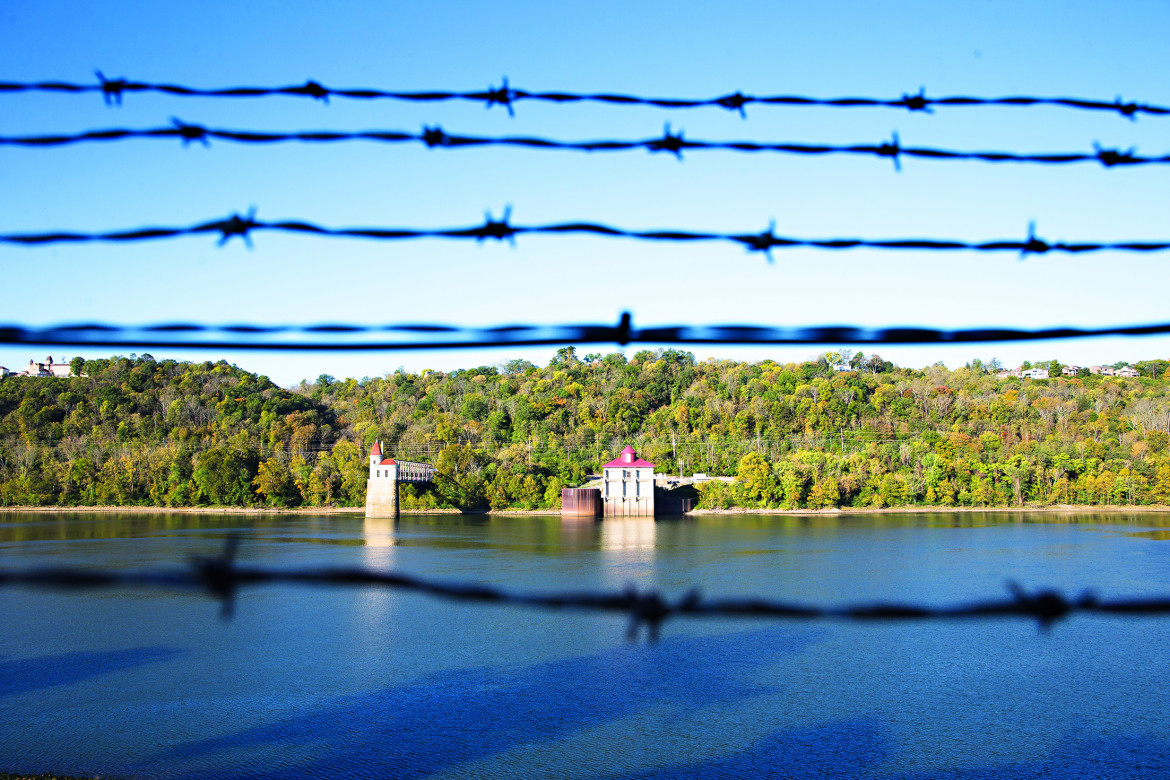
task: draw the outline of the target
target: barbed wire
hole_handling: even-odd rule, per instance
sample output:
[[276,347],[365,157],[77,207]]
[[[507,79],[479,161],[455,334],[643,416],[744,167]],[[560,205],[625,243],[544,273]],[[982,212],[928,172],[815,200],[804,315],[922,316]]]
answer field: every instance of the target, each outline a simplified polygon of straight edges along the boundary
[[22,586],[73,591],[121,588],[149,588],[171,590],[201,590],[221,602],[221,614],[228,619],[234,614],[235,598],[241,588],[269,584],[309,586],[374,587],[418,593],[454,601],[626,615],[629,619],[628,639],[637,639],[643,626],[650,641],[658,639],[662,625],[675,618],[747,618],[781,620],[835,620],[855,622],[946,620],[1004,617],[1021,617],[1035,620],[1042,631],[1051,628],[1056,622],[1077,613],[1134,617],[1170,615],[1170,598],[1101,600],[1089,591],[1072,600],[1054,589],[1028,593],[1016,583],[1009,583],[1010,598],[939,607],[905,603],[879,602],[837,607],[828,607],[750,597],[705,599],[697,588],[672,601],[655,590],[642,592],[632,585],[619,592],[592,592],[514,593],[490,585],[442,582],[402,573],[356,568],[278,569],[237,566],[238,536],[229,536],[221,556],[192,558],[189,567],[165,571],[108,571],[60,567],[0,571],[0,586]]
[[[1062,327],[1031,329],[1000,327],[951,330],[915,327],[869,328],[857,326],[785,327],[750,325],[677,326],[634,328],[630,312],[624,312],[616,325],[511,325],[493,328],[470,328],[436,324],[398,325],[329,324],[316,326],[216,325],[181,323],[141,326],[102,324],[66,324],[37,328],[16,324],[0,325],[0,344],[16,344],[118,347],[220,348],[270,350],[401,350],[536,346],[601,343],[786,345],[805,344],[920,344],[1029,341],[1122,335],[1138,336],[1170,334],[1170,323],[1115,326],[1092,328]],[[397,339],[384,338],[389,334],[399,334]]]
[[635,230],[598,223],[581,221],[538,225],[515,225],[510,222],[512,208],[506,207],[500,220],[488,212],[482,225],[457,228],[362,227],[336,228],[301,220],[264,221],[256,219],[255,211],[186,226],[146,227],[104,232],[52,232],[0,234],[0,243],[23,245],[100,242],[117,243],[166,239],[218,233],[221,246],[237,236],[250,248],[253,232],[274,232],[304,234],[327,238],[347,238],[386,241],[413,240],[430,238],[483,241],[489,239],[513,242],[520,235],[587,235],[631,240],[663,242],[718,242],[738,244],[749,251],[764,253],[770,260],[773,249],[807,249],[836,251],[866,249],[945,252],[949,251],[1010,252],[1023,255],[1055,253],[1082,254],[1109,251],[1148,253],[1170,250],[1170,241],[1072,242],[1050,242],[1037,237],[1031,224],[1026,239],[976,241],[930,238],[886,239],[860,238],[802,238],[774,234],[774,223],[761,233],[734,233],[672,229],[662,230]]
[[245,144],[371,142],[386,144],[419,143],[429,148],[460,149],[476,147],[513,147],[551,151],[620,152],[639,150],[670,153],[681,159],[683,151],[719,151],[813,156],[836,155],[868,156],[891,159],[899,171],[903,157],[933,160],[1055,165],[1095,162],[1105,167],[1156,165],[1170,164],[1170,155],[1141,156],[1135,150],[1109,149],[1095,145],[1092,152],[1023,153],[1006,151],[968,151],[902,145],[896,133],[887,141],[875,144],[814,144],[790,142],[721,141],[687,139],[682,132],[673,132],[668,124],[661,137],[632,140],[569,141],[531,136],[483,136],[450,134],[437,126],[426,126],[418,133],[400,130],[335,131],[327,130],[280,132],[214,128],[175,119],[170,126],[141,129],[109,128],[66,134],[48,134],[17,136],[0,136],[0,146],[49,147],[98,142],[112,142],[139,139],[180,139],[185,146],[195,141],[209,147],[211,139]]
[[593,103],[620,106],[639,106],[671,110],[716,107],[746,115],[745,108],[752,105],[798,107],[858,108],[887,108],[930,113],[941,107],[1056,107],[1076,110],[1114,113],[1133,120],[1140,115],[1161,116],[1170,114],[1170,108],[1116,98],[1112,101],[1075,97],[1015,96],[988,97],[970,96],[927,97],[924,87],[915,93],[903,93],[899,98],[845,97],[828,98],[790,94],[752,95],[738,91],[721,96],[705,98],[658,98],[619,93],[559,91],[531,91],[512,87],[505,77],[499,87],[491,86],[484,90],[460,91],[443,90],[399,91],[374,88],[331,88],[311,79],[299,85],[201,88],[169,83],[156,83],[119,78],[107,78],[96,70],[97,82],[85,83],[60,81],[0,82],[0,93],[40,92],[51,93],[101,93],[106,105],[121,105],[127,93],[155,93],[175,97],[226,98],[263,98],[280,96],[316,99],[327,103],[330,98],[357,100],[386,100],[429,103],[456,101],[482,103],[488,108],[501,105],[513,116],[515,103],[536,102],[556,104]]

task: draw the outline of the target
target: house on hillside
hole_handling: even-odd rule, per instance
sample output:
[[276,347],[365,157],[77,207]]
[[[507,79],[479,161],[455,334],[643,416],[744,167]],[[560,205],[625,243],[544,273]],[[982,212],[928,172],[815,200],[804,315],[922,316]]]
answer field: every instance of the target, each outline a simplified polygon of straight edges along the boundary
[[45,362],[41,363],[30,359],[24,375],[38,377],[68,377],[72,375],[70,363],[66,362],[62,363],[58,363],[54,362],[52,356],[47,356]]
[[1062,368],[1062,375],[1066,376],[1075,377],[1081,369],[1081,367],[1073,365],[1069,365]]
[[1031,369],[1021,371],[1020,376],[1027,379],[1049,379],[1049,370],[1045,368],[1033,368]]
[[1114,376],[1115,371],[1112,367],[1099,365],[1089,367],[1090,373],[1095,375],[1110,376]]
[[1140,376],[1140,374],[1136,369],[1131,366],[1126,366],[1115,371],[1115,375],[1118,376],[1136,378]]

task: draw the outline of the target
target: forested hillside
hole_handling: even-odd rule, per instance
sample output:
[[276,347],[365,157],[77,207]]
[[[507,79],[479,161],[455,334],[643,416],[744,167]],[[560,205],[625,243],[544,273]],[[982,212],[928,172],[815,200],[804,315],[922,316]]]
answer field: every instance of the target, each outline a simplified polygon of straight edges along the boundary
[[848,355],[854,371],[833,371],[834,354],[801,364],[696,361],[691,354],[673,350],[584,356],[566,347],[543,369],[521,360],[454,372],[395,373],[375,379],[337,381],[325,376],[290,391],[226,363],[187,364],[138,356],[75,363],[84,376],[64,379],[12,377],[0,380],[0,505],[363,505],[368,446],[380,439],[391,456],[434,462],[442,476],[425,491],[403,485],[402,508],[455,507],[466,509],[557,507],[562,485],[579,484],[629,442],[661,471],[737,476],[732,484],[713,480],[700,486],[701,506],[811,508],[842,506],[1170,503],[1170,361],[1138,362],[1141,378],[1086,376],[1033,380],[999,379],[979,361],[952,372],[939,364],[922,371],[898,368],[876,356]]

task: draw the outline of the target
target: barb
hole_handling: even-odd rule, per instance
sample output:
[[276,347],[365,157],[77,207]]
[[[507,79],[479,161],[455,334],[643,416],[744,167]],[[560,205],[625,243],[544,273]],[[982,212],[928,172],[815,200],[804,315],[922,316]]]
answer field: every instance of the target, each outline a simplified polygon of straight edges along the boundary
[[788,327],[745,325],[677,326],[634,328],[630,312],[624,312],[616,325],[594,324],[568,325],[512,325],[478,329],[435,324],[364,325],[360,324],[327,324],[312,326],[238,324],[219,326],[191,323],[174,323],[144,326],[100,324],[64,324],[35,329],[17,324],[0,325],[0,344],[57,345],[98,347],[219,348],[262,350],[342,350],[351,351],[436,349],[601,344],[743,344],[790,345],[986,343],[1081,338],[1115,335],[1140,336],[1170,333],[1170,323],[1091,328],[1062,327],[1030,330],[1003,327],[951,330],[916,327],[868,328],[854,326]]
[[644,627],[651,642],[658,638],[661,626],[676,618],[741,618],[812,621],[823,620],[854,622],[1022,618],[1034,620],[1042,632],[1074,614],[1129,616],[1170,616],[1170,598],[1102,600],[1090,592],[1071,599],[1052,589],[1029,593],[1016,583],[1009,583],[1010,598],[943,606],[882,602],[830,607],[756,598],[705,599],[697,588],[672,601],[657,591],[643,592],[632,586],[620,592],[515,593],[488,585],[438,582],[407,574],[356,568],[283,570],[238,566],[233,562],[239,538],[231,537],[222,556],[194,559],[189,568],[164,571],[99,571],[87,569],[43,568],[24,570],[0,570],[0,587],[15,586],[72,591],[135,588],[203,591],[221,603],[224,617],[232,617],[234,597],[241,588],[274,584],[339,587],[374,587],[418,593],[448,600],[558,610],[570,609],[600,613],[623,614],[629,618],[628,638],[635,640]]
[[932,238],[890,239],[854,238],[803,238],[776,235],[771,227],[763,233],[731,233],[682,230],[636,230],[589,222],[569,222],[528,226],[510,224],[510,206],[501,220],[496,220],[488,213],[483,224],[469,227],[437,229],[398,227],[366,227],[332,228],[301,220],[257,221],[254,208],[244,218],[235,213],[229,217],[186,226],[146,227],[106,232],[0,233],[0,244],[31,245],[98,242],[113,243],[167,239],[206,234],[219,234],[222,243],[232,236],[239,236],[247,241],[252,233],[259,231],[308,234],[320,237],[362,239],[384,241],[436,238],[481,241],[488,238],[513,241],[518,235],[589,235],[643,241],[668,242],[720,242],[737,244],[752,252],[769,254],[772,249],[806,249],[839,251],[861,249],[947,252],[962,251],[1037,254],[1082,254],[1109,251],[1148,253],[1170,250],[1170,241],[1078,242],[1051,242],[1036,238],[1030,225],[1026,239],[974,241]]
[[74,94],[100,92],[108,105],[121,105],[124,93],[155,93],[175,97],[223,98],[305,97],[328,103],[329,98],[360,100],[385,100],[428,103],[457,101],[483,103],[487,108],[501,104],[512,116],[515,103],[536,102],[557,104],[588,103],[676,110],[714,107],[737,112],[743,117],[747,106],[855,108],[889,108],[914,112],[932,113],[935,108],[968,107],[1005,107],[1009,108],[1054,107],[1076,110],[1114,113],[1131,120],[1141,115],[1160,116],[1170,114],[1170,108],[1116,98],[1111,101],[1079,97],[1007,96],[996,97],[958,96],[928,97],[923,87],[913,94],[903,93],[899,98],[847,97],[827,98],[792,94],[750,95],[738,91],[722,96],[703,98],[659,98],[620,93],[593,93],[562,91],[531,91],[510,87],[505,77],[500,87],[469,91],[436,90],[418,91],[400,91],[375,88],[331,88],[312,80],[299,85],[202,88],[181,85],[105,78],[99,70],[97,83],[50,81],[24,82],[0,81],[0,93],[36,92]]
[[49,134],[0,137],[0,146],[43,148],[89,143],[140,140],[179,139],[185,147],[194,141],[208,147],[213,140],[245,144],[311,143],[320,144],[367,142],[395,145],[420,144],[428,148],[461,149],[476,147],[507,147],[551,151],[574,151],[594,153],[639,151],[667,152],[681,159],[684,151],[717,151],[750,154],[776,154],[806,156],[848,155],[893,159],[896,170],[900,170],[902,158],[948,161],[1053,165],[1096,163],[1105,168],[1170,164],[1170,154],[1147,156],[1137,154],[1135,149],[1108,149],[1094,143],[1092,151],[1078,152],[1025,153],[1006,151],[971,151],[902,145],[896,133],[891,140],[873,144],[815,144],[788,142],[723,141],[686,139],[681,132],[673,133],[669,124],[659,138],[572,141],[526,136],[486,136],[451,134],[436,126],[424,126],[421,132],[387,129],[359,131],[304,131],[276,132],[213,128],[172,119],[172,126],[140,129],[108,128],[69,134]]

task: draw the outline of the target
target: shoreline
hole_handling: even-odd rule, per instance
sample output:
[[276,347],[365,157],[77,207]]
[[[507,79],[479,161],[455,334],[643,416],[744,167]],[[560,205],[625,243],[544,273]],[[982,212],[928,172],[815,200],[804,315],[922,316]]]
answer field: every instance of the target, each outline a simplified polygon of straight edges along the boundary
[[[906,505],[893,507],[840,507],[824,509],[780,509],[758,508],[693,509],[685,515],[755,515],[822,516],[914,513],[937,514],[972,513],[1035,513],[1040,514],[1135,513],[1170,513],[1170,505],[1099,505],[1057,504],[1053,505],[995,506],[978,507],[970,506]],[[308,507],[286,508],[260,507],[176,507],[154,506],[105,506],[0,506],[0,513],[35,513],[216,514],[271,515],[364,515],[364,507]],[[406,515],[523,516],[540,515],[561,515],[561,509],[517,509],[470,511],[454,509],[412,509],[399,512]]]
[[712,509],[696,509],[686,514],[701,515],[766,514],[819,516],[832,515],[912,513],[937,514],[974,513],[1042,513],[1061,514],[1113,513],[1121,512],[1160,513],[1170,512],[1170,505],[1096,505],[1058,504],[1054,505],[1026,505],[1013,507],[997,506],[978,507],[974,506],[907,505],[892,507],[840,507],[828,509],[797,509],[793,510],[750,508]]

